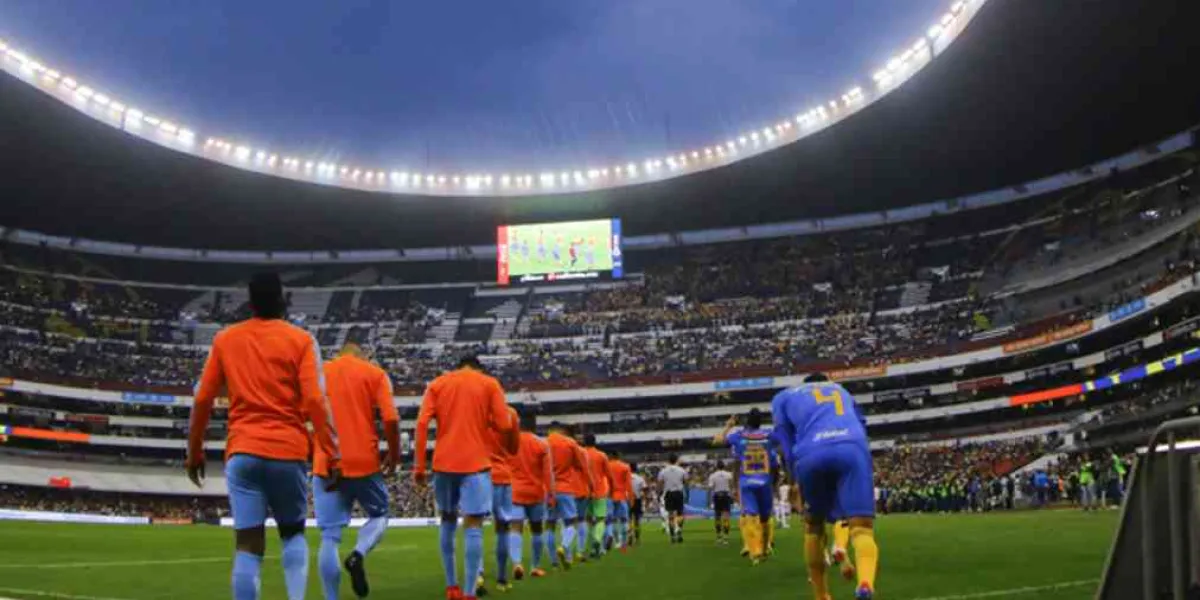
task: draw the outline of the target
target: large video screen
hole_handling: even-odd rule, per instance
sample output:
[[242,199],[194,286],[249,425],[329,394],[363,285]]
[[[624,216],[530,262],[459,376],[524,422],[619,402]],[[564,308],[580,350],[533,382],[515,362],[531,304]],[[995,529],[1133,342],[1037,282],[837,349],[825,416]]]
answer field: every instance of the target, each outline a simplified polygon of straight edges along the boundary
[[497,283],[506,285],[513,281],[523,283],[608,278],[620,278],[623,273],[620,219],[612,219],[500,226],[497,237]]

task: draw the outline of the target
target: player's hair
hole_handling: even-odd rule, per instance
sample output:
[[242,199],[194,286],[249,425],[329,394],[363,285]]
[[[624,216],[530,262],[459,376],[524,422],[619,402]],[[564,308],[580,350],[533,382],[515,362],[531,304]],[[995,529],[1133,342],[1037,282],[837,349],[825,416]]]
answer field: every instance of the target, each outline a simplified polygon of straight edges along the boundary
[[472,353],[464,355],[460,358],[457,364],[457,368],[461,369],[464,368],[470,368],[477,371],[484,372],[486,371],[478,356]]
[[571,435],[570,427],[560,421],[553,421],[549,426],[549,431],[560,431],[568,435]]
[[668,455],[668,463],[674,465],[678,463],[679,461],[679,456],[676,454],[672,453]]
[[830,378],[824,373],[820,372],[816,372],[808,375],[804,378],[803,383],[812,383],[829,382]]
[[610,459],[619,459],[620,455],[619,451],[615,450],[612,450],[607,453]]
[[638,472],[639,468],[638,463],[634,462],[635,463],[630,463],[630,467],[631,471],[635,473]]
[[747,415],[747,427],[751,429],[757,429],[762,426],[763,418],[762,411],[757,408],[752,408]]
[[285,315],[287,305],[283,290],[283,286],[278,274],[271,272],[264,272],[253,275],[248,286],[250,307],[255,317],[266,319],[282,319]]
[[515,408],[519,416],[520,426],[522,430],[531,432],[535,431],[537,426],[536,409],[528,405],[516,405]]
[[595,447],[596,445],[596,439],[595,435],[591,433],[584,434],[584,446]]

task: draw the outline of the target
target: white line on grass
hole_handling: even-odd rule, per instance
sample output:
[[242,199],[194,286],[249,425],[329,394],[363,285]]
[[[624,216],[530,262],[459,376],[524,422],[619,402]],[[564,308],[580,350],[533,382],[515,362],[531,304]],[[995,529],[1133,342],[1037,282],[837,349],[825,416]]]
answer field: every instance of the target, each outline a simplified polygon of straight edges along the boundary
[[1041,592],[1052,591],[1082,587],[1099,583],[1096,579],[1063,582],[1039,586],[1032,586],[982,592],[919,598],[912,600],[971,600],[1022,595]]
[[[177,565],[229,562],[233,560],[231,555],[216,557],[201,557],[170,559],[88,562],[45,563],[29,564],[0,564],[0,570],[72,569],[77,568],[164,566]],[[398,546],[386,546],[375,550],[372,554],[409,551],[417,549],[416,545],[400,545]],[[267,561],[275,557],[266,556]]]
[[[60,593],[12,588],[0,588],[0,592],[18,594],[26,596],[64,600],[131,600],[126,598],[99,597],[93,596],[64,594]],[[19,600],[11,598],[0,597],[0,600]]]

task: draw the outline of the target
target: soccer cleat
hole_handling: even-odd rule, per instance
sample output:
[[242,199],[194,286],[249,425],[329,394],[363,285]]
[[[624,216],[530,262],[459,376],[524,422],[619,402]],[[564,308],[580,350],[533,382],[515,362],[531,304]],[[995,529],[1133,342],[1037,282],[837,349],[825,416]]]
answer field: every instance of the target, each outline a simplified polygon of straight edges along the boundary
[[558,562],[562,567],[564,571],[569,571],[571,568],[572,562],[566,558],[566,553],[565,548],[561,547],[556,549],[556,555],[558,559]]
[[538,568],[533,568],[530,573],[531,578],[542,578],[547,576],[547,572],[542,569]]
[[357,551],[353,551],[344,561],[343,566],[350,575],[352,588],[355,594],[359,598],[366,598],[369,594],[369,585],[363,562],[364,557]]
[[473,597],[478,598],[486,597],[488,594],[488,590],[486,587],[486,580],[481,576],[477,578],[475,589],[475,593]]
[[498,581],[496,585],[497,591],[501,593],[505,593],[512,590],[513,587],[512,584],[506,581]]
[[513,569],[513,578],[515,581],[519,581],[523,580],[525,573],[524,567],[521,565],[516,565]]
[[750,556],[750,551],[747,547],[743,547],[740,553],[740,557],[746,558]]
[[856,600],[872,600],[874,596],[872,587],[866,582],[861,582],[857,589],[855,596]]
[[463,600],[464,596],[462,590],[457,586],[450,586],[446,588],[445,597],[446,595],[446,600]]

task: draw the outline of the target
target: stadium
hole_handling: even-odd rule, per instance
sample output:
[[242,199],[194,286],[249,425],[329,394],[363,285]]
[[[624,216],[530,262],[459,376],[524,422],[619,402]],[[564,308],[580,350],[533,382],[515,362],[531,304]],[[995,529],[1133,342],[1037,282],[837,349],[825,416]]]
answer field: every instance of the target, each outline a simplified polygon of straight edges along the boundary
[[[134,600],[229,597],[230,488],[223,473],[231,402],[220,397],[203,437],[208,477],[198,489],[185,476],[194,395],[219,331],[252,315],[247,283],[265,270],[279,275],[286,290],[286,320],[310,333],[328,361],[349,343],[361,346],[387,373],[399,419],[400,473],[387,479],[389,530],[371,560],[372,597],[443,597],[434,491],[416,484],[411,470],[438,450],[417,445],[419,413],[429,383],[474,356],[541,435],[561,425],[635,465],[648,482],[642,538],[629,552],[518,584],[508,593],[521,598],[714,598],[749,592],[768,598],[810,598],[801,515],[780,524],[773,557],[757,567],[715,541],[710,475],[732,460],[713,438],[755,408],[771,417],[774,396],[821,372],[853,394],[870,440],[881,564],[877,598],[903,600],[1196,598],[1200,585],[1200,463],[1189,450],[1196,423],[1169,433],[1169,451],[1151,439],[1160,424],[1200,415],[1195,363],[1200,357],[1200,85],[1196,3],[969,1],[952,3],[918,42],[831,102],[709,146],[598,165],[497,173],[394,169],[329,163],[227,141],[104,96],[98,83],[56,70],[10,40],[0,42],[0,151],[7,166],[0,193],[0,600]],[[658,473],[672,457],[688,470],[686,544],[672,545],[659,523]],[[277,537],[268,534],[261,581],[263,597],[286,598]],[[855,584],[836,580],[831,597],[855,598]],[[323,598],[314,561],[307,595]],[[484,571],[495,576],[489,523]],[[307,532],[315,562],[321,534],[314,525]]]

